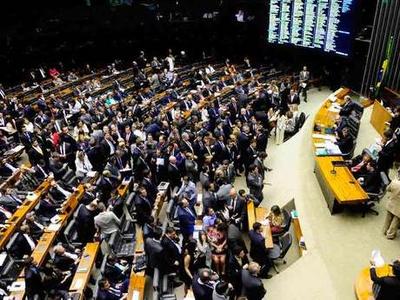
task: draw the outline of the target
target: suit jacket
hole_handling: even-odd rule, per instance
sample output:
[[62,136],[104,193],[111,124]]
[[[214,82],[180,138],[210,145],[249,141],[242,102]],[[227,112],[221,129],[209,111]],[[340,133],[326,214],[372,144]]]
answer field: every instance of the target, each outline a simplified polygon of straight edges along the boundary
[[178,168],[170,164],[168,166],[168,177],[171,185],[171,189],[173,189],[175,187],[179,187],[181,184],[181,176],[180,172]]
[[[182,234],[186,234],[188,235],[193,234],[196,217],[196,215],[194,211],[189,207],[187,207],[187,209],[180,207],[178,209],[178,217],[180,225],[180,229]],[[190,212],[187,210],[188,208]]]
[[25,288],[26,294],[29,298],[35,295],[39,295],[39,298],[43,297],[44,299],[44,288],[39,268],[33,265],[29,266],[31,267],[25,269]]
[[150,268],[159,268],[161,265],[163,261],[162,252],[163,252],[163,248],[161,244],[161,241],[157,241],[150,237],[146,239],[145,244],[145,249],[147,256],[148,259],[147,264]]
[[71,258],[63,255],[59,255],[57,253],[54,257],[54,265],[59,269],[62,271],[66,271],[74,269],[75,265],[74,264],[75,261]]
[[337,140],[336,143],[337,144],[339,148],[342,153],[348,153],[352,150],[353,146],[353,139],[349,134],[348,136]]
[[[32,250],[30,245],[25,237],[23,233],[20,232],[18,233],[15,241],[9,250],[9,253],[11,253],[13,257],[17,258],[22,259],[24,255],[29,255],[31,254],[33,250]],[[35,242],[33,238],[31,239]]]
[[97,145],[88,150],[87,155],[89,160],[92,165],[94,171],[102,171],[104,167],[105,163],[105,158],[104,153],[101,148],[101,146],[97,146]]
[[371,279],[375,284],[379,284],[380,288],[380,290],[377,297],[376,296],[376,300],[395,300],[400,299],[400,279],[399,277],[389,276],[379,277],[377,276],[375,268],[371,268],[370,271],[370,275]]
[[151,179],[143,178],[142,182],[142,186],[146,189],[148,195],[148,199],[149,199],[151,203],[155,203],[154,202],[157,196],[158,190],[156,185]]
[[291,95],[289,94],[287,98],[287,103],[290,104],[300,104],[300,99],[297,93],[293,94],[295,95]]
[[92,211],[86,208],[86,206],[82,206],[79,210],[79,211],[76,218],[76,225],[78,237],[78,240],[84,244],[89,243],[87,242],[93,241],[93,238],[96,231],[94,223],[94,218],[97,214],[97,211]]
[[257,150],[250,147],[249,146],[246,150],[246,154],[244,158],[246,165],[250,165],[257,157]]
[[209,284],[203,284],[199,282],[199,276],[197,275],[195,275],[193,279],[192,286],[193,293],[196,300],[213,300],[212,293],[213,295],[213,289],[214,291],[213,285]]
[[[239,218],[242,220],[243,220],[246,213],[245,205],[246,205],[245,201],[242,197],[238,196],[236,196],[236,199],[231,199],[230,198],[228,202],[228,206],[231,207],[229,211],[230,215],[230,217]],[[235,207],[233,207],[234,201],[235,200]]]
[[350,101],[344,105],[341,109],[339,113],[340,116],[350,116],[353,110],[355,110],[357,106],[357,104],[352,101]]
[[263,198],[263,179],[261,175],[255,176],[253,174],[249,173],[247,177],[247,184],[250,191],[250,194],[254,195],[257,199],[261,201]]
[[251,258],[262,266],[266,264],[265,263],[267,258],[267,250],[265,244],[265,238],[260,233],[256,232],[252,229],[249,232],[249,237],[251,242],[250,245],[250,254]]
[[249,299],[256,300],[261,300],[265,297],[266,291],[264,287],[261,279],[250,274],[248,270],[242,270],[242,282],[244,295]]
[[180,261],[180,257],[181,255],[180,251],[170,239],[166,236],[164,236],[161,241],[161,244],[163,248],[162,256],[164,259],[162,266],[162,270],[164,274],[174,272],[178,269],[177,268],[174,264],[175,261]]
[[138,223],[142,225],[147,222],[151,214],[152,210],[152,206],[149,200],[146,198],[139,195],[138,194],[135,198],[135,206],[138,212],[139,212],[137,215],[137,219]]

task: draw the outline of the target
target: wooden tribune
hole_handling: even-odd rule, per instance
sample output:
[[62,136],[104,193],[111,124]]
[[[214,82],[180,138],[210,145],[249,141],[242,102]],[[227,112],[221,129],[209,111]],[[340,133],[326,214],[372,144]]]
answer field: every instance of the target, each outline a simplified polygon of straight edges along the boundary
[[390,122],[392,120],[392,116],[388,110],[378,101],[375,100],[370,120],[370,122],[377,132],[382,136],[387,127],[386,122]]
[[[315,156],[315,173],[331,214],[336,212],[340,205],[359,204],[365,203],[369,198],[366,193],[347,167],[338,167],[334,168],[332,164],[333,161],[343,161],[342,156],[325,156],[321,157]],[[330,111],[329,109],[332,104],[331,99],[326,99],[320,109],[317,113],[315,119],[315,127],[326,128],[330,128],[334,125],[335,119],[338,114],[339,113]],[[334,93],[337,102],[341,103],[343,99],[350,91],[349,89],[341,88]],[[321,142],[317,139],[311,139],[315,142]]]

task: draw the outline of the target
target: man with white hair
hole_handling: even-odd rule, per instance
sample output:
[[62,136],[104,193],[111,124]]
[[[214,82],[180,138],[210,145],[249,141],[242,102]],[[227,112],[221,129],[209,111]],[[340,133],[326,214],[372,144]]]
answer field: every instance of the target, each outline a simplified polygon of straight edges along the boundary
[[179,187],[181,184],[181,173],[179,169],[176,164],[177,162],[177,160],[175,156],[171,156],[169,157],[168,174],[168,178],[171,185],[171,188],[174,189],[175,187]]
[[344,116],[346,117],[350,116],[355,109],[356,109],[357,105],[356,103],[352,101],[351,97],[348,95],[347,94],[344,98],[345,102],[342,107],[339,113],[340,116]]

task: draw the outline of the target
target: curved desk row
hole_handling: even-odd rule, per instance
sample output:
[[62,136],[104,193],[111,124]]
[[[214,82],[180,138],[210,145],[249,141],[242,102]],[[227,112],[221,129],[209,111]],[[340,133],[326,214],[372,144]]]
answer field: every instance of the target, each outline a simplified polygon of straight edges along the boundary
[[315,173],[331,214],[335,213],[344,205],[364,204],[370,198],[347,167],[343,165],[344,160],[342,156],[334,150],[330,153],[331,149],[325,153],[316,149],[328,141],[335,142],[335,137],[332,133],[332,129],[339,112],[333,103],[343,104],[343,98],[350,93],[350,89],[342,88],[335,92],[326,99],[315,117],[312,139],[315,156]]

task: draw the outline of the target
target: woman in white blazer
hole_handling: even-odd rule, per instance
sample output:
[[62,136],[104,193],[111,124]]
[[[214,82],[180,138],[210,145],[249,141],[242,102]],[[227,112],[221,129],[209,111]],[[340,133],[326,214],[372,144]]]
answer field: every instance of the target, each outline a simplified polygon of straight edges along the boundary
[[85,152],[83,151],[78,151],[76,155],[75,163],[76,167],[76,177],[80,179],[82,179],[85,177],[88,172],[92,171],[92,165],[89,160]]

